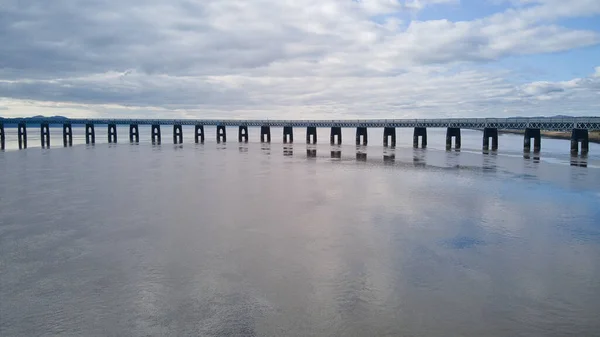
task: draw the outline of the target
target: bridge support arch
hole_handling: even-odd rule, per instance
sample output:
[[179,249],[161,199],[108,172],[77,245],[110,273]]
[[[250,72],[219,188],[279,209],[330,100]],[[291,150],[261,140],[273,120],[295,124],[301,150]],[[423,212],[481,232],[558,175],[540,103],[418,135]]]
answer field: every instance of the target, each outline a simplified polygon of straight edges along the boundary
[[0,150],[5,150],[5,131],[4,126],[1,122],[0,124]]
[[357,127],[356,132],[356,145],[360,145],[361,143],[361,136],[362,138],[362,145],[367,145],[368,143],[368,139],[367,128],[365,127]]
[[457,150],[461,148],[461,132],[460,128],[449,128],[451,127],[447,128],[446,139],[446,149],[449,150],[452,148],[452,138],[456,139],[455,140],[455,149],[458,149]]
[[174,125],[173,126],[173,143],[176,144],[182,144],[183,142],[183,134],[182,125],[180,124],[176,124]]
[[283,131],[283,142],[286,143],[293,143],[293,128],[290,126],[284,126]]
[[[330,139],[330,143],[333,144],[342,144],[342,136],[341,127],[331,127]],[[336,140],[336,136],[337,138],[337,143]]]
[[223,125],[218,125],[217,128],[217,132],[216,136],[218,144],[219,143],[222,141],[222,142],[226,142],[226,127]]
[[527,128],[525,129],[524,138],[524,151],[526,152],[530,152],[531,146],[531,140],[533,137],[534,141],[534,152],[540,152],[541,146],[541,133],[540,129],[535,129]]
[[271,136],[270,127],[268,126],[261,126],[261,136],[260,134],[261,143],[267,142],[268,143],[272,142],[271,141]]
[[27,147],[27,132],[26,123],[19,123],[18,126],[18,139],[19,149],[26,149]]
[[396,129],[393,127],[386,127],[384,128],[383,139],[383,143],[385,147],[389,146],[391,142],[391,147],[395,147],[396,145]]
[[204,143],[204,126],[202,125],[195,125],[195,131],[194,133],[195,143]]
[[63,143],[64,147],[72,146],[73,142],[72,130],[72,126],[70,123],[66,123],[64,124],[63,125]]
[[248,127],[244,125],[245,126],[239,126],[238,133],[238,141],[241,142],[245,142],[247,143],[249,139],[248,131]]
[[152,144],[161,144],[161,132],[160,125],[158,124],[153,124],[151,127],[151,138]]
[[129,130],[129,138],[131,143],[138,143],[139,141],[139,126],[136,124],[131,124]]
[[426,128],[422,127],[416,127],[414,128],[413,141],[413,147],[418,149],[419,145],[419,137],[421,137],[421,147],[426,149],[427,145],[427,132]]
[[49,149],[50,145],[50,137],[49,124],[47,123],[42,123],[40,126],[40,134],[41,144],[42,148],[48,147]]
[[108,142],[111,143],[117,143],[117,131],[116,124],[108,124]]
[[94,124],[86,124],[85,128],[86,140],[86,144],[95,144],[95,131]]
[[490,145],[489,143],[490,137],[492,140],[492,150],[495,151],[498,149],[498,129],[496,128],[484,128],[483,133],[483,150],[489,150]]
[[576,155],[579,151],[579,143],[581,143],[581,153],[586,154],[589,150],[589,135],[587,129],[573,129],[571,137],[571,153]]
[[[316,144],[317,142],[317,131],[316,127],[310,126],[308,127],[307,128],[306,139],[306,143],[309,144]],[[312,135],[312,139],[311,141],[311,137]]]

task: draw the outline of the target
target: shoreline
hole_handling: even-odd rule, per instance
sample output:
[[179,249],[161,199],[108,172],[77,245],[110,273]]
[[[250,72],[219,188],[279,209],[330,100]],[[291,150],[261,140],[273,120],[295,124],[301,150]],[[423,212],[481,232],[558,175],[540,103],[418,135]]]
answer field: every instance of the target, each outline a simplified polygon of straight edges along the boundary
[[[553,131],[541,130],[541,134],[542,138],[560,139],[567,140],[571,140],[571,132],[559,131]],[[600,131],[589,131],[589,142],[594,143],[600,144]],[[498,130],[498,134],[518,134],[523,135],[525,130]]]

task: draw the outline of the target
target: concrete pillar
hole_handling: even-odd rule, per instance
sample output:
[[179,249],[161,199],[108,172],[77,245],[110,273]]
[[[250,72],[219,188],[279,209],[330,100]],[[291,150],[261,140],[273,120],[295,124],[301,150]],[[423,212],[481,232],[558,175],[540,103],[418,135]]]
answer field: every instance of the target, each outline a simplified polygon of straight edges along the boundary
[[342,136],[341,127],[332,127],[331,130],[330,138],[330,142],[331,144],[335,144],[336,143],[335,138],[337,135],[337,144],[342,144]]
[[217,132],[216,139],[217,137],[217,142],[226,142],[226,129],[224,125],[218,125],[217,128]]
[[50,145],[50,139],[49,124],[47,123],[42,123],[40,126],[40,132],[41,144],[42,148],[48,147],[49,149]]
[[0,125],[0,150],[4,150],[5,148],[5,131],[4,126],[1,122]]
[[173,126],[173,143],[176,144],[182,144],[183,142],[183,136],[182,125],[178,124],[174,125]]
[[95,144],[95,131],[94,124],[86,124],[85,128],[86,138],[86,144]]
[[492,150],[495,151],[498,149],[498,129],[496,128],[484,128],[483,133],[483,149],[485,150],[489,150],[489,139],[492,138]]
[[268,126],[261,126],[261,142],[265,142],[270,143],[271,141],[271,136],[270,127]]
[[248,127],[246,126],[239,126],[238,137],[239,142],[248,142],[249,138],[248,131]]
[[72,146],[73,142],[72,131],[72,125],[69,123],[65,123],[67,124],[63,124],[63,143],[64,147],[71,146]]
[[384,128],[383,139],[383,143],[385,147],[389,146],[391,139],[391,146],[394,147],[396,146],[396,129],[393,127],[386,127]]
[[117,143],[117,132],[116,125],[114,124],[109,124],[108,127],[108,142],[111,143]]
[[525,152],[529,152],[531,147],[531,138],[535,139],[534,140],[534,152],[540,152],[541,146],[541,133],[540,129],[533,129],[527,128],[525,129],[524,140],[524,150]]
[[18,137],[19,149],[26,149],[27,147],[27,133],[26,124],[24,123],[19,123],[18,126]]
[[151,127],[151,138],[152,144],[161,144],[161,132],[160,125],[158,124],[153,124]]
[[447,128],[446,141],[446,149],[449,150],[452,148],[452,139],[454,136],[455,140],[455,149],[460,149],[461,147],[461,133],[460,128],[449,128],[451,127]]
[[129,136],[131,144],[132,143],[139,143],[139,126],[136,124],[131,124],[130,127]]
[[283,142],[286,143],[293,143],[293,128],[290,126],[284,126],[283,131]]
[[[306,139],[306,143],[309,144],[316,144],[317,142],[317,128],[315,127],[307,127]],[[311,141],[311,137],[312,135],[312,139]]]
[[579,142],[581,142],[581,153],[586,154],[589,150],[589,135],[587,129],[573,129],[571,139],[571,152],[576,155],[579,151]]
[[414,148],[418,148],[419,146],[419,137],[421,137],[421,144],[422,148],[426,148],[427,146],[427,132],[426,128],[422,127],[415,127],[414,130],[413,140],[413,144]]
[[204,143],[204,129],[203,125],[195,125],[195,143]]
[[356,131],[356,145],[360,145],[361,143],[361,135],[362,137],[362,143],[363,145],[367,145],[368,143],[367,128],[365,127],[358,127]]

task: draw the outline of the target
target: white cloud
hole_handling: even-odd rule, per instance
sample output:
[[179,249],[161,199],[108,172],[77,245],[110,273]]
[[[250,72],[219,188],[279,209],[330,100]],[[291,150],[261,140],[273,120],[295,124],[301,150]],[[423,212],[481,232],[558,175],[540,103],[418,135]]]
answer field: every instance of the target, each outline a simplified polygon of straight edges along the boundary
[[[600,35],[597,31],[573,29],[558,25],[557,19],[600,14],[600,1],[519,0],[519,6],[491,16],[470,21],[433,20],[403,22],[398,15],[440,4],[460,4],[452,0],[301,0],[175,0],[125,0],[117,2],[92,2],[79,0],[33,1],[5,0],[0,15],[0,92],[8,109],[3,115],[22,114],[24,106],[39,103],[41,110],[55,104],[80,108],[92,114],[135,114],[141,111],[196,116],[315,118],[373,117],[462,116],[545,114],[550,110],[571,108],[575,114],[594,114],[600,100],[597,95],[599,70],[588,78],[556,83],[546,82],[515,84],[509,80],[511,72],[484,71],[480,66],[509,56],[559,52],[600,43]],[[545,106],[559,96],[563,99],[552,106]],[[576,99],[585,100],[585,104],[574,104]]]

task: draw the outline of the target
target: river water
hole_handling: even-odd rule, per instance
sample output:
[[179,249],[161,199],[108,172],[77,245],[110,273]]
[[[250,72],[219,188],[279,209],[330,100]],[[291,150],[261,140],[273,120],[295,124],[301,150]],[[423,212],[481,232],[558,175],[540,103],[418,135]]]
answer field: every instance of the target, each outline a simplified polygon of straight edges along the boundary
[[[0,153],[0,336],[596,336],[600,333],[600,149],[595,144],[587,158],[569,158],[569,141],[543,139],[541,155],[523,156],[521,136],[501,136],[499,153],[481,154],[481,132],[463,132],[463,151],[445,152],[443,132],[430,132],[429,149],[411,149],[412,134],[400,134],[398,148],[386,150],[375,132],[368,147],[329,146],[327,130],[319,133],[319,146],[303,145],[303,132],[297,132],[294,146],[281,144],[237,143],[237,134],[228,129],[228,143],[215,143],[208,129],[206,144],[192,144],[188,128],[184,145],[173,145],[168,133],[163,135],[163,145],[151,145],[144,136],[139,145],[125,143],[127,132],[119,129],[119,144],[78,145],[62,149],[61,138],[53,139],[51,149],[32,148],[14,152],[15,140],[9,140],[9,150]],[[345,132],[344,143],[354,143],[353,133]],[[280,140],[280,131],[273,130],[273,141]],[[258,137],[256,129],[249,131],[253,140]],[[83,142],[79,129],[75,143]],[[30,139],[30,147],[40,143]]]

